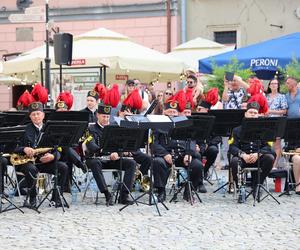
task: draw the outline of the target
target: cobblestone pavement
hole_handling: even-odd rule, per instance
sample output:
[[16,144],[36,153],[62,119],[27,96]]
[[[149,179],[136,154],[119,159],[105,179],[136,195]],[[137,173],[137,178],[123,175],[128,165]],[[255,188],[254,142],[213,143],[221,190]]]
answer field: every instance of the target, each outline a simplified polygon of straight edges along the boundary
[[[253,199],[249,198],[245,204],[238,204],[229,193],[224,197],[221,193],[211,194],[217,186],[211,187],[207,182],[208,193],[199,195],[204,203],[196,202],[193,206],[181,200],[181,195],[178,203],[165,203],[170,208],[167,212],[160,204],[159,206],[162,216],[158,216],[154,206],[141,205],[137,206],[131,206],[119,213],[120,205],[107,208],[104,204],[104,200],[102,197],[99,205],[95,205],[90,198],[73,206],[64,213],[61,208],[52,208],[45,204],[41,209],[41,214],[24,208],[25,215],[15,210],[0,214],[1,223],[0,230],[0,243],[1,249],[144,249],[300,249],[300,196],[295,194],[279,198],[281,204],[277,205],[270,197],[253,207]],[[66,198],[70,201],[70,195],[66,194]]]

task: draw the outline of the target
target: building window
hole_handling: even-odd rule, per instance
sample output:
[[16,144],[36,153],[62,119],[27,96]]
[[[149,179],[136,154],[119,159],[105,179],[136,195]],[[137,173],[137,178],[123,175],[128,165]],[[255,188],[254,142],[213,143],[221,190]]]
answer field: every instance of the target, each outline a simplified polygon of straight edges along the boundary
[[25,27],[21,28],[16,28],[16,41],[33,41],[33,28],[31,27],[27,28],[29,27]]
[[236,31],[221,31],[219,32],[214,32],[214,40],[219,43],[224,44],[236,44],[237,42],[236,36],[237,37]]

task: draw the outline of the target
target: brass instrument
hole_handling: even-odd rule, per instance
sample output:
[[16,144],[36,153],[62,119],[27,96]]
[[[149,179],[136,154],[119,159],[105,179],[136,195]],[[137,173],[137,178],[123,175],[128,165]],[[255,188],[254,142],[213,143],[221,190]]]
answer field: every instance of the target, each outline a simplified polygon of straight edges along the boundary
[[16,166],[28,163],[29,162],[35,162],[38,155],[46,153],[52,150],[54,148],[38,148],[34,149],[34,156],[32,157],[28,157],[28,156],[24,154],[20,154],[14,153],[10,155],[10,161],[13,166]]
[[138,168],[135,173],[135,183],[137,182],[139,183],[141,187],[144,192],[148,191],[150,188],[150,177],[147,175],[143,175],[142,173]]

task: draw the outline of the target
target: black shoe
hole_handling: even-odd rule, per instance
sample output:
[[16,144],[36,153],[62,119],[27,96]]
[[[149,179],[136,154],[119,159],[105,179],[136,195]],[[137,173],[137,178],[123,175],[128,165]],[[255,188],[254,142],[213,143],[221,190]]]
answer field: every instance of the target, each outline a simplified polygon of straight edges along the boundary
[[113,198],[110,192],[107,191],[103,194],[105,194],[106,206],[113,206]]
[[30,207],[31,207],[35,208],[37,205],[37,201],[36,196],[30,196],[29,199],[29,203]]
[[133,201],[129,199],[128,194],[124,195],[120,195],[119,200],[118,198],[118,203],[125,205],[133,205],[134,203]]
[[200,184],[198,187],[198,192],[203,193],[207,193],[207,191],[204,185],[205,184]]
[[165,189],[160,190],[158,193],[158,197],[157,195],[158,202],[164,202],[166,199],[166,193]]

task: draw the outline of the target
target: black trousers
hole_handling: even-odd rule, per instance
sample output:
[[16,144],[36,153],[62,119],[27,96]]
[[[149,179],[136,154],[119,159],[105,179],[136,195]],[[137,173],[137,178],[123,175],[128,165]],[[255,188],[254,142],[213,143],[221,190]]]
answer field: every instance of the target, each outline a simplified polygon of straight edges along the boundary
[[[30,162],[22,165],[16,166],[16,170],[23,173],[25,177],[26,184],[29,190],[29,195],[31,196],[35,196],[36,194],[36,188],[35,188],[37,176],[38,172],[43,173],[55,174],[55,161],[51,161],[53,162],[42,164],[38,164],[34,165],[34,164]],[[67,179],[68,172],[68,168],[65,162],[57,161],[58,177],[58,186],[63,187],[64,187],[65,184]]]
[[147,154],[144,153],[139,150],[133,153],[132,152],[133,158],[139,165],[140,163],[140,170],[143,175],[148,175],[148,170],[150,169],[151,165],[152,157]]
[[[107,185],[104,178],[103,174],[102,169],[120,169],[120,163],[121,163],[120,159],[115,161],[109,160],[100,160],[100,158],[91,158],[86,160],[86,164],[88,167],[92,172],[95,179],[100,192],[104,193],[107,189]],[[125,173],[124,174],[124,183],[129,190],[132,188],[134,180],[136,168],[136,163],[135,161],[131,159],[123,158],[122,161],[122,169]],[[121,193],[128,193],[126,189],[127,188],[122,187]]]
[[198,186],[203,184],[203,165],[201,160],[199,159],[198,154],[196,154],[196,158],[192,156],[192,160],[189,166],[189,169],[187,166],[183,165],[183,159],[184,158],[180,157],[175,161],[175,166],[178,167],[184,167],[188,172],[189,170],[190,177],[190,181],[191,181],[194,188],[196,189]]
[[[275,159],[273,155],[271,154],[265,154],[261,156],[260,155],[260,160],[259,158],[261,171],[260,178],[260,183],[258,184],[263,184],[264,181],[272,169],[274,160]],[[238,157],[233,157],[230,161],[230,166],[232,169],[233,180],[234,180],[237,186],[238,182]],[[258,161],[252,164],[247,164],[242,158],[241,161],[241,168],[257,168]],[[257,175],[257,171],[252,171],[251,173],[252,181],[252,185],[254,189],[258,183]]]
[[204,173],[206,173],[208,172],[210,167],[213,165],[216,159],[219,152],[218,147],[214,145],[212,145],[208,147],[203,154],[203,156],[207,157],[206,158],[206,162],[204,168]]
[[81,160],[81,158],[79,155],[73,148],[69,147],[63,147],[62,155],[61,157],[61,161],[66,162],[66,163],[68,167],[68,172],[66,184],[64,188],[65,191],[70,190],[70,186],[72,181],[72,174],[73,164],[77,167],[82,169],[84,168],[83,163]]

